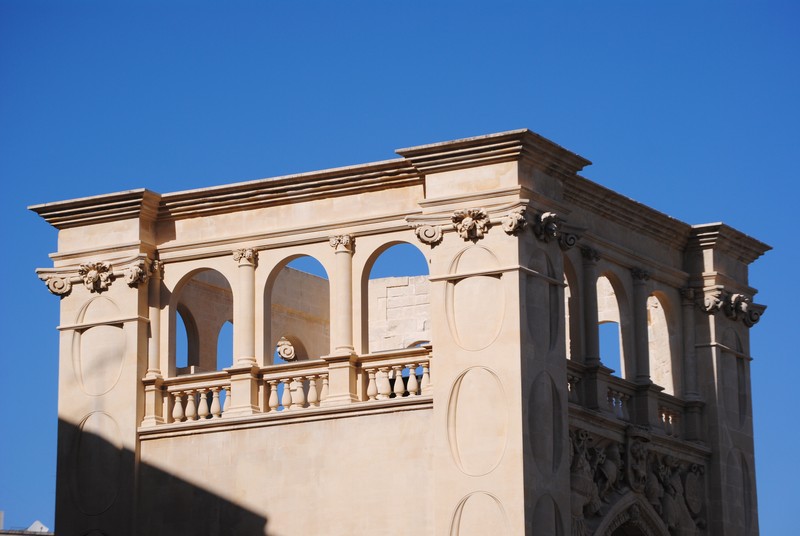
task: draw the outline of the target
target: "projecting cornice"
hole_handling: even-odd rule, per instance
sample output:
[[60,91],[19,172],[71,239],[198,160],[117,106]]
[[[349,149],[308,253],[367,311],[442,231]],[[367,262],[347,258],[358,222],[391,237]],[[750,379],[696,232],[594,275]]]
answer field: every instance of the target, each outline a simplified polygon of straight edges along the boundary
[[562,177],[574,175],[592,162],[527,129],[522,129],[483,136],[400,149],[394,151],[410,162],[423,174],[446,171],[510,161],[522,160],[549,174]]
[[54,227],[61,229],[121,220],[137,218],[151,221],[155,219],[160,198],[159,194],[145,189],[137,189],[109,194],[30,206],[27,208],[38,214]]
[[564,182],[564,200],[590,212],[623,226],[630,230],[641,233],[678,249],[683,249],[690,234],[691,226],[589,180],[583,177],[577,176],[573,180]]
[[772,247],[723,223],[719,222],[692,226],[688,249],[714,249],[729,255],[746,264],[750,264],[766,252],[772,249]]

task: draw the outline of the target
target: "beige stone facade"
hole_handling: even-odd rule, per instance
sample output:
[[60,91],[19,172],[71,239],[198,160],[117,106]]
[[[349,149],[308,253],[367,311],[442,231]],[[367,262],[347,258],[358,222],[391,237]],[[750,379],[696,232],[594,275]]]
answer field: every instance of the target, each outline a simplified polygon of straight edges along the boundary
[[[763,312],[748,279],[748,266],[770,247],[721,223],[689,226],[577,175],[590,162],[527,130],[398,150],[400,159],[170,194],[136,190],[30,207],[60,231],[52,266],[37,273],[60,301],[59,431],[56,524],[57,534],[146,534],[731,535],[758,534],[749,367],[749,331]],[[413,243],[424,256],[430,275],[369,280],[371,266],[388,247]],[[321,262],[328,279],[291,270],[286,265],[302,255]],[[602,337],[609,325],[617,329],[619,370],[611,370]],[[219,334],[230,321],[233,327],[232,350],[226,359],[218,349]]]

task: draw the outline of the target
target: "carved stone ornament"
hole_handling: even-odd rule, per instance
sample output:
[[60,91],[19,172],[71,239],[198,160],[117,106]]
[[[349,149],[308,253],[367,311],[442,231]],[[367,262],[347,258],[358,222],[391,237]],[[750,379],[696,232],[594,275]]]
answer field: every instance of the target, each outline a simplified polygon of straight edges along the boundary
[[143,259],[124,270],[124,278],[129,287],[138,287],[139,284],[146,283],[149,278],[150,274],[147,261]]
[[94,262],[80,265],[78,273],[87,289],[93,292],[101,292],[108,289],[114,277],[110,264],[103,262]]
[[329,237],[329,243],[331,247],[338,251],[350,251],[351,253],[354,243],[354,236],[347,234],[343,234]]
[[297,358],[296,352],[293,344],[289,340],[282,336],[277,343],[276,348],[278,354],[280,358],[288,362],[294,362]]
[[630,270],[634,283],[642,283],[650,279],[650,274],[647,270],[635,267]]
[[587,246],[580,247],[581,254],[585,262],[591,263],[595,263],[600,260],[600,255],[598,251],[592,248]]
[[241,248],[233,251],[233,256],[234,260],[238,262],[240,266],[246,264],[255,265],[257,261],[258,253],[257,251],[251,248]]
[[465,240],[471,240],[476,241],[482,238],[488,230],[490,226],[490,221],[486,210],[482,208],[473,208],[464,210],[456,210],[452,215],[451,219],[459,236]]
[[561,218],[554,212],[545,212],[536,217],[536,221],[533,227],[534,232],[537,238],[546,242],[552,239],[558,239],[561,233],[560,229],[562,222]]
[[48,276],[45,280],[48,290],[55,295],[64,296],[68,295],[71,291],[72,287],[72,283],[68,277]]
[[747,327],[751,327],[757,323],[766,309],[766,306],[753,303],[752,298],[744,294],[738,293],[730,293],[719,287],[704,290],[702,308],[708,314],[714,314],[722,310],[726,316],[732,320],[742,320]]
[[419,240],[424,243],[432,246],[436,245],[442,241],[443,235],[441,226],[429,225],[418,225],[414,231]]
[[619,525],[642,518],[642,513],[636,503],[626,508],[625,515],[618,519],[619,509],[614,505],[622,505],[631,500],[631,493],[637,495],[642,503],[648,503],[663,523],[663,528],[654,533],[697,535],[705,528],[705,485],[703,481],[704,468],[700,465],[684,462],[674,456],[651,451],[646,430],[628,429],[624,458],[620,454],[624,446],[609,438],[594,437],[585,430],[577,429],[570,432],[571,453],[570,474],[573,536],[593,535],[605,517],[614,516],[615,520],[605,519],[606,535],[614,531]]
[[524,229],[527,224],[525,217],[525,207],[521,207],[511,211],[507,216],[501,218],[501,226],[506,233],[514,235]]
[[558,239],[559,245],[562,250],[567,250],[573,247],[578,243],[579,237],[577,234],[565,232],[562,232]]

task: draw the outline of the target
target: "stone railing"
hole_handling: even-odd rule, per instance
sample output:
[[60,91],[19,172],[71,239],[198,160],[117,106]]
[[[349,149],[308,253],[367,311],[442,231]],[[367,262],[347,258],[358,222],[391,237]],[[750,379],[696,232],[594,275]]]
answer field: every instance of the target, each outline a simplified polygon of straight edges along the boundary
[[430,346],[384,352],[362,356],[359,360],[362,373],[362,383],[365,387],[362,400],[372,401],[431,395],[432,389],[430,370],[431,356]]
[[659,393],[658,398],[658,413],[662,430],[668,437],[680,438],[684,438],[683,425],[684,408],[685,404],[682,401],[672,396],[665,393]]
[[[175,425],[202,424],[225,419],[227,409],[233,407],[232,374],[242,374],[237,370],[229,370],[183,375],[161,380],[144,379],[145,397],[145,414],[142,424],[144,428],[165,424]],[[365,355],[357,358],[353,365],[357,379],[353,400],[358,404],[376,401],[398,401],[408,399],[403,405],[414,404],[410,399],[430,400],[432,393],[430,368],[432,353],[430,346],[420,347]],[[258,403],[249,416],[262,415],[266,418],[301,414],[327,407],[330,414],[331,406],[324,405],[328,395],[330,370],[328,361],[318,359],[254,368],[251,376]],[[353,404],[336,406],[343,411]],[[230,417],[235,418],[232,411]]]
[[225,371],[219,371],[188,376],[180,376],[165,380],[163,386],[165,393],[164,399],[166,422],[175,423],[208,420],[221,418],[226,409],[230,404],[230,381],[228,375]]
[[617,418],[627,422],[631,421],[631,402],[635,394],[635,389],[632,383],[620,378],[613,376],[608,376],[606,379],[608,387],[606,392],[607,404],[607,410]]
[[327,398],[328,388],[328,375],[327,364],[321,360],[313,360],[263,367],[260,371],[263,393],[259,398],[261,402],[260,406],[261,412],[270,413],[293,410],[317,408]]

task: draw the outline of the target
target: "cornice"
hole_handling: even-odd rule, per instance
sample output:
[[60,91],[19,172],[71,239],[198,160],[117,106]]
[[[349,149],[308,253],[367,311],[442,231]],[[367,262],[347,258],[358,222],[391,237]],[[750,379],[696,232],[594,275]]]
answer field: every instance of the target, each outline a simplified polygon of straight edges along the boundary
[[615,192],[581,176],[576,176],[573,180],[564,182],[564,199],[579,207],[623,226],[629,229],[643,234],[679,250],[683,249],[690,234],[691,226],[632,199]]
[[87,197],[64,201],[29,206],[28,209],[35,212],[57,229],[63,229],[87,225],[137,218],[151,221],[155,219],[160,198],[159,194],[146,189],[131,190],[96,196]]
[[159,219],[171,220],[229,212],[256,209],[279,204],[297,203],[320,196],[334,197],[417,184],[421,184],[422,180],[417,170],[402,158],[378,162],[239,183],[222,186],[178,192],[163,195],[159,211]]
[[692,226],[687,249],[713,249],[728,254],[743,263],[749,264],[771,249],[772,247],[723,223],[719,222]]
[[512,161],[522,160],[548,173],[560,176],[573,176],[591,162],[578,155],[527,129],[522,129],[481,136],[399,149],[395,151],[414,165],[421,173],[426,174]]

